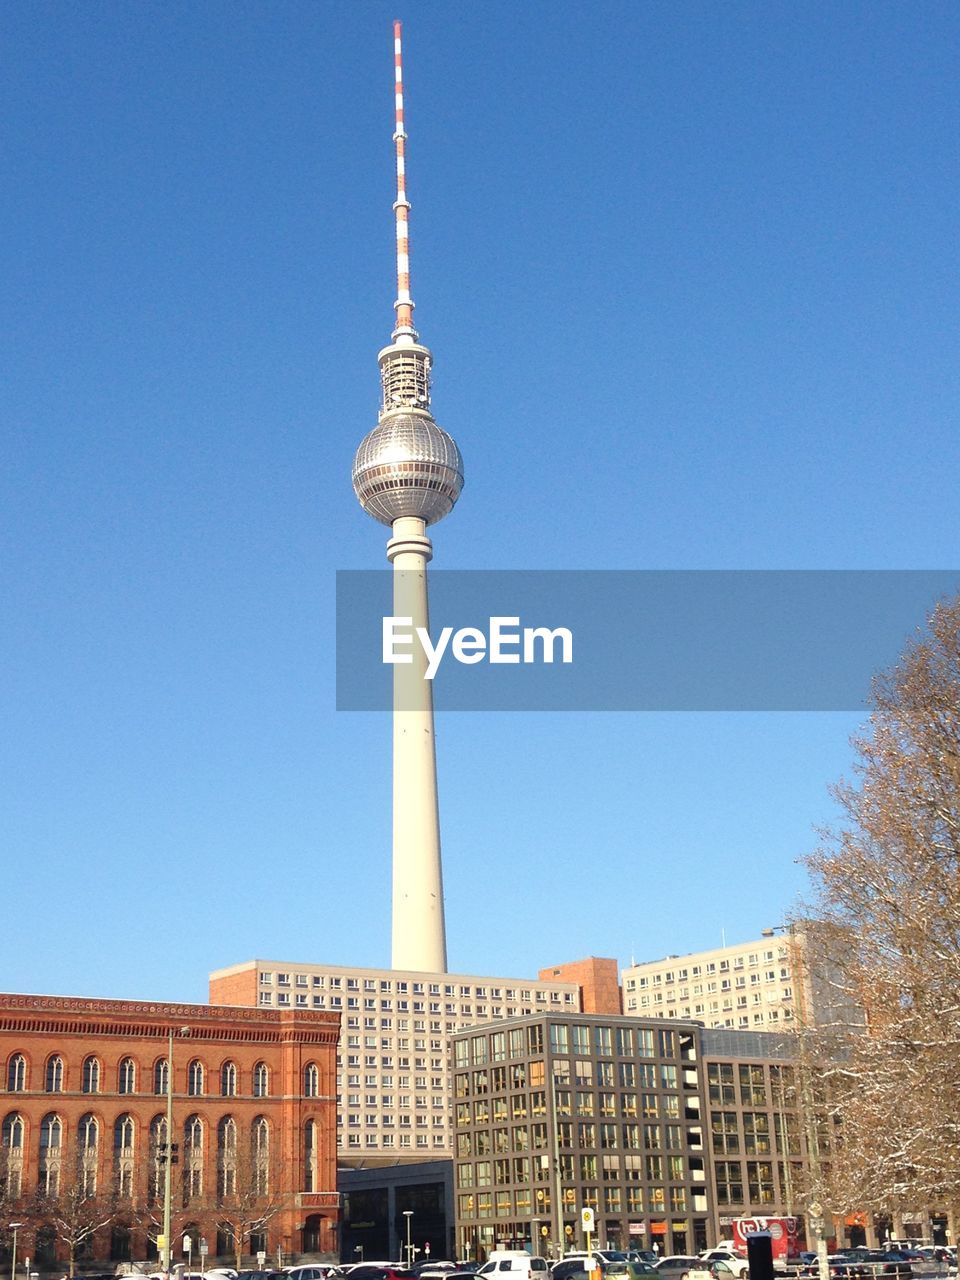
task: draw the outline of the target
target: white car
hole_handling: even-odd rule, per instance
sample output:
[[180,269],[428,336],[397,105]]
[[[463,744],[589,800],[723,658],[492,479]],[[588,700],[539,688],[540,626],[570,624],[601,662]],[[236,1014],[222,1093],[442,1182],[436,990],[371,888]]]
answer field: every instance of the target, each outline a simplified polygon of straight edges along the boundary
[[715,1262],[723,1262],[736,1277],[743,1277],[749,1273],[749,1262],[747,1258],[733,1250],[719,1247],[705,1251],[701,1255],[702,1260],[710,1266]]
[[655,1265],[658,1274],[668,1280],[715,1280],[711,1271],[711,1264],[698,1257],[683,1255],[667,1255],[659,1260]]

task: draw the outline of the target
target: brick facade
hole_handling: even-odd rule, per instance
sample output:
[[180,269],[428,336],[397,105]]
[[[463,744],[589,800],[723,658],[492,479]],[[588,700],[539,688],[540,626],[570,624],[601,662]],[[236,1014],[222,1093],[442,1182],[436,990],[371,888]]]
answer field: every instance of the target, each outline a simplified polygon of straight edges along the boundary
[[[92,1198],[110,1206],[110,1221],[98,1230],[85,1253],[92,1260],[139,1260],[155,1254],[156,1223],[162,1216],[162,1134],[166,1113],[166,1063],[173,1030],[173,1142],[180,1147],[173,1175],[172,1237],[175,1261],[181,1259],[184,1232],[206,1241],[210,1258],[224,1248],[225,1165],[233,1164],[234,1204],[249,1197],[254,1133],[260,1135],[259,1176],[263,1178],[269,1217],[257,1243],[269,1253],[336,1252],[339,1216],[336,1188],[336,1054],[340,1018],[330,1012],[223,1007],[24,995],[0,995],[0,1077],[3,1174],[10,1196],[6,1209],[23,1219],[19,1250],[45,1266],[62,1268],[70,1252],[63,1239],[43,1241],[48,1216],[32,1202],[39,1186],[66,1201],[81,1176],[88,1181]],[[235,1132],[234,1158],[223,1157],[230,1131]]]
[[618,965],[615,959],[589,957],[540,970],[538,976],[541,981],[559,981],[576,983],[580,989],[580,1007],[582,1012],[616,1016],[621,1013],[622,1007]]

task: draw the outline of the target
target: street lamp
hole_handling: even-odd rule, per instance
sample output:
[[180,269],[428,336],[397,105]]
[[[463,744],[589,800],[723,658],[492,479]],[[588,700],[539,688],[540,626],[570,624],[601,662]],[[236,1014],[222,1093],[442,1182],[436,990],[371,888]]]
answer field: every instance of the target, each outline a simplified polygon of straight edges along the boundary
[[407,1266],[411,1267],[413,1263],[413,1256],[411,1238],[411,1221],[413,1214],[413,1210],[407,1210],[402,1212],[406,1220],[406,1238]]
[[19,1222],[9,1223],[9,1229],[13,1231],[12,1259],[11,1276],[11,1280],[16,1280],[17,1230],[25,1224]]
[[361,1244],[357,1244],[359,1245],[354,1246],[354,1252],[359,1254],[360,1263],[363,1263],[364,1259],[364,1246]]
[[[172,1258],[171,1237],[171,1170],[173,1159],[173,1051],[174,1031],[172,1027],[168,1030],[168,1045],[166,1091],[166,1145],[164,1175],[163,1246],[161,1253],[161,1268],[169,1276]],[[180,1027],[179,1034],[183,1036],[189,1035],[190,1027]]]

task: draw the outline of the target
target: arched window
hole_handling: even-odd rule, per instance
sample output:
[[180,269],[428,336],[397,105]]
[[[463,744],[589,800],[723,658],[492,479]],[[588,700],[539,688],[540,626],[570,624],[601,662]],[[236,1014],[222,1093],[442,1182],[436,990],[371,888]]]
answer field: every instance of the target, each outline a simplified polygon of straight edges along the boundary
[[91,1113],[86,1113],[79,1121],[77,1131],[77,1176],[82,1196],[93,1196],[96,1192],[97,1156],[99,1129],[97,1121]]
[[253,1190],[255,1195],[266,1196],[269,1190],[269,1126],[265,1116],[257,1116],[251,1125],[251,1159],[253,1178]]
[[232,1097],[236,1096],[237,1083],[237,1071],[235,1063],[228,1061],[223,1063],[221,1070],[221,1097]]
[[123,1094],[131,1094],[135,1092],[136,1078],[135,1064],[133,1058],[127,1057],[120,1062],[118,1072],[118,1093]]
[[62,1123],[58,1115],[50,1113],[43,1118],[40,1129],[40,1146],[41,1156],[44,1152],[59,1151],[62,1144]]
[[317,1145],[317,1131],[316,1122],[312,1119],[305,1122],[303,1133],[304,1166],[303,1171],[303,1190],[307,1192],[314,1192],[317,1188],[317,1162],[318,1158]]
[[49,1112],[41,1122],[39,1136],[38,1191],[41,1196],[56,1197],[59,1193],[59,1184],[62,1143],[62,1123],[59,1116]]
[[26,1061],[23,1055],[18,1053],[12,1056],[8,1061],[7,1082],[7,1088],[9,1092],[17,1092],[24,1091],[26,1087]]
[[203,1171],[203,1122],[199,1116],[195,1114],[188,1117],[184,1125],[184,1190],[187,1197],[198,1197],[202,1195]]
[[268,1096],[269,1088],[269,1074],[266,1064],[262,1062],[258,1062],[255,1066],[253,1072],[253,1096],[258,1098]]
[[2,1145],[6,1179],[6,1198],[8,1202],[17,1200],[21,1196],[24,1140],[24,1121],[18,1113],[10,1113],[4,1119],[2,1127]]
[[100,1073],[100,1065],[98,1059],[93,1056],[89,1056],[83,1061],[81,1080],[81,1092],[89,1094],[99,1093]]
[[133,1169],[135,1130],[133,1117],[125,1113],[117,1117],[114,1126],[114,1174],[117,1195],[121,1197],[131,1197],[133,1193]]
[[153,1090],[155,1095],[165,1095],[167,1091],[167,1084],[169,1064],[167,1058],[161,1058],[156,1061],[154,1067],[154,1088]]
[[197,1058],[190,1062],[188,1070],[188,1094],[191,1096],[202,1096],[204,1091],[204,1070],[203,1065]]
[[319,1071],[316,1063],[308,1063],[304,1069],[303,1096],[310,1098],[315,1098],[319,1096]]
[[81,1153],[92,1150],[97,1150],[99,1130],[97,1121],[90,1112],[80,1118],[78,1125],[77,1140],[78,1149]]
[[218,1125],[218,1193],[221,1198],[232,1197],[236,1192],[237,1133],[235,1120],[230,1115],[221,1119]]
[[22,1118],[18,1113],[11,1113],[4,1118],[2,1129],[2,1145],[5,1150],[10,1151],[22,1150],[24,1139],[24,1126]]
[[114,1126],[114,1151],[132,1151],[134,1143],[134,1119],[126,1112],[118,1117]]
[[53,1055],[47,1060],[45,1076],[45,1091],[49,1093],[60,1093],[63,1088],[63,1059],[58,1055]]

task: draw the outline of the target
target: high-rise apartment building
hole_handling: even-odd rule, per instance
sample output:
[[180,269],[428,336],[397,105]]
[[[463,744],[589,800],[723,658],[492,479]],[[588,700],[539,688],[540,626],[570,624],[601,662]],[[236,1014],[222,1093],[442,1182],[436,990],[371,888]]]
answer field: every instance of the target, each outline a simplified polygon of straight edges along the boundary
[[758,940],[630,965],[622,973],[624,1013],[701,1021],[708,1027],[755,1031],[788,1028],[811,1014],[805,936],[799,929],[786,932],[767,930]]
[[342,1164],[361,1157],[368,1164],[380,1157],[385,1162],[451,1155],[449,1038],[458,1030],[493,1020],[554,1013],[572,1013],[580,1010],[580,986],[574,982],[361,968],[280,961],[254,960],[218,970],[209,976],[210,1005],[252,1005],[264,1010],[303,1009],[332,1011],[342,1016],[337,1061],[338,1151]]

